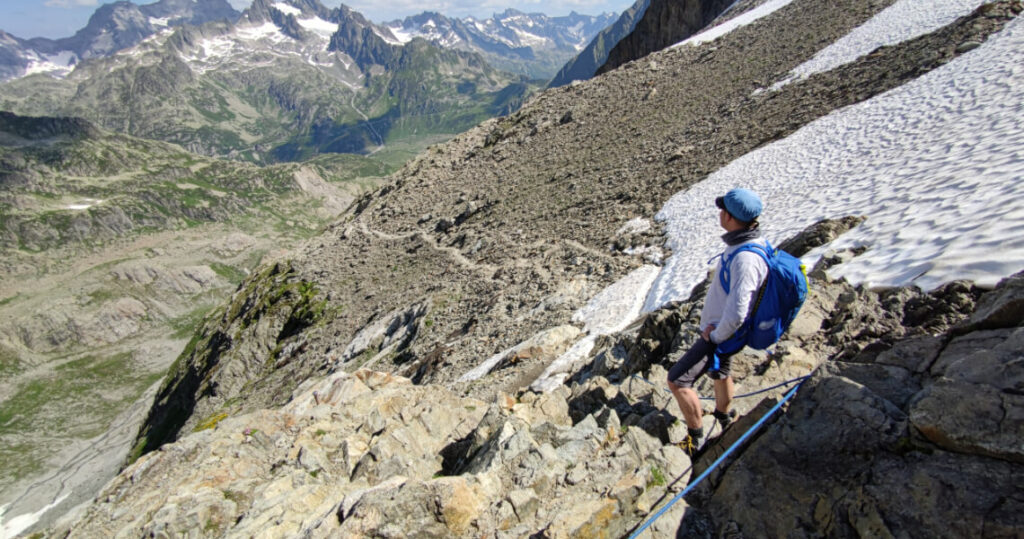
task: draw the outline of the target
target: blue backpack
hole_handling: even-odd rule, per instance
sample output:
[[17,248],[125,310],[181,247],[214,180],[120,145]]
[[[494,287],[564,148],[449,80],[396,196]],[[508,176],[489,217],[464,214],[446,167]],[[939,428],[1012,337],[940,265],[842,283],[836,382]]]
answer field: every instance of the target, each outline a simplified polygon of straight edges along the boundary
[[716,355],[727,355],[737,352],[746,345],[756,349],[765,349],[777,342],[796,317],[808,294],[808,282],[805,268],[798,259],[782,250],[773,249],[770,243],[766,246],[751,244],[743,245],[722,261],[720,279],[726,294],[730,289],[730,265],[734,257],[740,252],[749,251],[759,254],[765,261],[768,267],[768,274],[759,290],[758,296],[750,314],[741,326],[729,339],[717,345]]

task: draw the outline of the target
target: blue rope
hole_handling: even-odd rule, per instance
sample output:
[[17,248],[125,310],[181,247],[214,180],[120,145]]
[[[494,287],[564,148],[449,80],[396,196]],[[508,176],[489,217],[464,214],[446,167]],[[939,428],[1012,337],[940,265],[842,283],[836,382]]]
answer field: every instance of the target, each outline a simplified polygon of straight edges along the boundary
[[694,481],[689,484],[684,490],[677,495],[664,507],[659,511],[634,533],[630,535],[630,539],[634,539],[650,526],[668,510],[673,505],[681,499],[703,480],[740,445],[750,436],[770,417],[781,408],[781,406],[794,396],[796,392],[805,380],[801,380],[799,384],[792,388],[781,401],[777,404],[746,432],[733,444],[707,469]]
[[[780,387],[787,386],[794,383],[801,382],[810,377],[810,375],[807,375],[800,377],[783,382],[767,388],[762,389],[749,393],[734,396],[733,398],[746,398],[767,392]],[[655,384],[635,374],[632,377],[653,386],[657,387]],[[700,397],[701,400],[706,400],[710,401],[716,399],[713,397]],[[667,388],[663,388],[665,392],[670,392]]]

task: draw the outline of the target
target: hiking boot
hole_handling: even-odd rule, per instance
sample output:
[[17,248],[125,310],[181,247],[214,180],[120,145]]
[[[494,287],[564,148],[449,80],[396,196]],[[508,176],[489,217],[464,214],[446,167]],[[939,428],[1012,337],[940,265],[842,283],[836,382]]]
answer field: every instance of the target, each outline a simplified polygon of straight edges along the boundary
[[677,446],[685,452],[688,457],[693,458],[696,454],[699,447],[699,439],[695,439],[695,438],[689,435],[681,441],[677,443]]
[[725,430],[731,423],[737,414],[736,410],[734,409],[727,412],[721,412],[716,409],[713,413],[714,418],[716,419],[723,430]]
[[677,446],[685,452],[692,459],[699,449],[700,444],[700,440],[703,436],[703,428],[692,429],[688,428],[688,436],[678,443]]

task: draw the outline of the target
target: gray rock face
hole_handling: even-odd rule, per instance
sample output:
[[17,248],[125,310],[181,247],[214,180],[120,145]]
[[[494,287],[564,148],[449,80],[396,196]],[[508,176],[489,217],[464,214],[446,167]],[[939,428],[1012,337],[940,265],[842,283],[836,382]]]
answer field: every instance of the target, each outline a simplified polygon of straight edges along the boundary
[[590,79],[605,62],[612,47],[631,32],[641,19],[651,0],[637,0],[632,6],[621,14],[618,20],[597,34],[586,48],[577,55],[558,71],[548,84],[548,88],[555,88],[567,85],[577,81],[584,81]]
[[614,69],[627,62],[639,59],[649,54],[679,42],[701,31],[735,2],[731,0],[685,0],[681,1],[663,0],[652,0],[641,18],[629,34],[617,42],[607,54],[607,60],[597,69],[596,76]]
[[[851,354],[849,344],[801,388],[788,412],[769,428],[703,494],[706,500],[684,525],[684,529],[713,528],[779,537],[799,528],[812,535],[847,536],[898,536],[905,534],[928,536],[1012,536],[1024,529],[1020,511],[1006,509],[1022,499],[1021,447],[1024,401],[1019,392],[1024,374],[1024,331],[1021,318],[1008,322],[999,316],[1020,302],[1019,273],[979,299],[974,313],[960,312],[961,324],[933,311],[930,322],[947,328],[936,339],[914,327],[897,327],[898,341],[886,351]],[[931,296],[955,305],[957,294],[945,290]],[[970,331],[972,327],[1000,328]],[[904,304],[912,310],[913,300]]]

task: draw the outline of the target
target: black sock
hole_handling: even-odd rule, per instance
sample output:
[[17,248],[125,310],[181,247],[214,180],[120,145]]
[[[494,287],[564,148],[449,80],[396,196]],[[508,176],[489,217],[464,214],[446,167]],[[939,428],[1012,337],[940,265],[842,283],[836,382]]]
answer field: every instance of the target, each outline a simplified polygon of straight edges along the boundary
[[699,427],[695,429],[693,428],[688,428],[688,432],[689,436],[695,440],[703,437],[703,427]]

